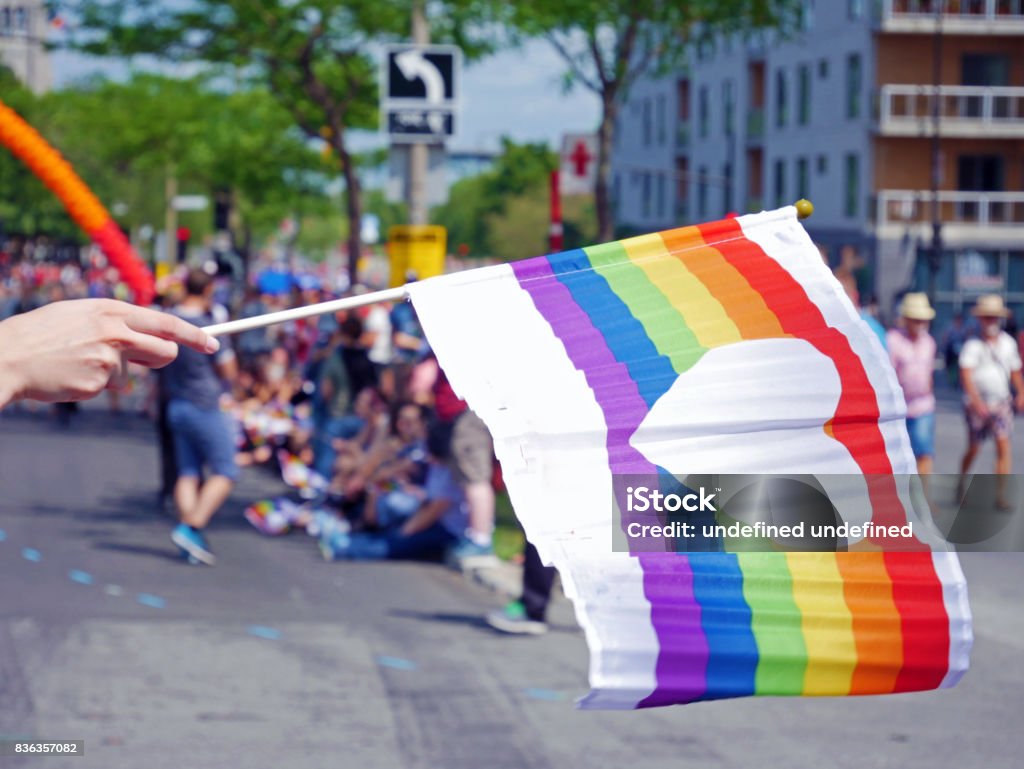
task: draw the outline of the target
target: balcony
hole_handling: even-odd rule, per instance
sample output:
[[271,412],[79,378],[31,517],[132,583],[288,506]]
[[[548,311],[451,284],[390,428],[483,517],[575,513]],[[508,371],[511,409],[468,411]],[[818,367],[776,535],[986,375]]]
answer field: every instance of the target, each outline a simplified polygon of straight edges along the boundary
[[[1024,192],[972,192],[951,190],[938,192],[939,216],[943,224],[943,238],[952,245],[970,242],[977,244],[1015,244],[1024,239]],[[930,240],[933,197],[931,191],[915,190],[881,190],[877,197],[876,219],[877,233],[880,237],[896,238],[908,235]]]
[[[880,0],[877,12],[877,27],[882,32],[905,33],[932,33],[936,32],[937,16],[941,15],[941,30],[947,34],[984,35],[1024,35],[1024,0]],[[941,2],[941,14],[936,14]]]
[[878,130],[880,134],[888,136],[929,136],[934,134],[933,110],[938,97],[940,114],[940,133],[944,136],[967,138],[1024,138],[1024,87],[992,87],[946,86],[886,85],[880,88]]

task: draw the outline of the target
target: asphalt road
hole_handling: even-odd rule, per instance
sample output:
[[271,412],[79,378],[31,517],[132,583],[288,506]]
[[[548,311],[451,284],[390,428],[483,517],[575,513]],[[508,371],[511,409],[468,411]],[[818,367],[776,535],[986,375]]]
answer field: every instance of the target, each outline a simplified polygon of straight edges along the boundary
[[[178,561],[168,537],[172,521],[155,504],[157,457],[151,427],[136,416],[113,419],[94,407],[69,430],[59,428],[42,412],[0,414],[0,727],[0,736],[86,740],[84,758],[0,758],[0,766],[67,766],[112,769],[199,767],[295,768],[594,767],[1002,767],[1017,765],[1024,747],[1019,718],[1024,699],[1024,554],[965,555],[976,633],[972,670],[955,690],[888,697],[809,699],[760,698],[629,713],[592,713],[573,710],[573,699],[585,690],[587,650],[564,598],[553,607],[554,632],[538,639],[506,638],[492,632],[479,620],[499,599],[441,565],[324,563],[305,534],[270,540],[257,535],[240,516],[244,503],[283,490],[273,478],[254,470],[246,473],[234,499],[210,531],[220,562],[215,569],[188,567]],[[953,405],[940,420],[939,468],[952,468],[963,437]]]

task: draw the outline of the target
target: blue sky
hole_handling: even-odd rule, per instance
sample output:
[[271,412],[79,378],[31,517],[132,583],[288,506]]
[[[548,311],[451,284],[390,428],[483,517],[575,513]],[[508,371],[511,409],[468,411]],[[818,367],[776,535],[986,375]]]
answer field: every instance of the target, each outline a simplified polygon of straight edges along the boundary
[[[563,133],[592,131],[596,129],[599,113],[599,101],[593,93],[580,89],[564,94],[560,79],[563,70],[560,60],[546,43],[535,41],[517,50],[505,51],[466,68],[462,78],[461,115],[458,132],[449,146],[455,149],[496,149],[502,134],[507,135],[518,141],[545,141],[557,150]],[[64,52],[56,52],[53,59],[54,78],[58,87],[95,72],[102,72],[114,78],[123,75],[126,69],[122,63],[104,62]],[[357,150],[385,143],[382,135],[359,137]]]

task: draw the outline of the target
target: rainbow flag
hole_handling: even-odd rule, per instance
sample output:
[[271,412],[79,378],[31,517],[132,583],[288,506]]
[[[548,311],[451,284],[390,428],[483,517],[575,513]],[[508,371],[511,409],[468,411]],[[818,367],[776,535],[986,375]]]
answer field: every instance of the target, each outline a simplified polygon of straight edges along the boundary
[[887,356],[829,271],[791,207],[423,281],[410,287],[410,296],[450,382],[490,427],[514,508],[543,558],[557,566],[591,648],[590,691],[581,707],[636,708],[751,695],[829,695],[882,694],[953,686],[966,670],[972,636],[965,581],[955,554],[922,545],[918,552],[782,553],[614,553],[612,479],[614,474],[775,473],[877,474],[867,493],[877,513],[897,497],[883,479],[916,472],[904,423],[905,404]]

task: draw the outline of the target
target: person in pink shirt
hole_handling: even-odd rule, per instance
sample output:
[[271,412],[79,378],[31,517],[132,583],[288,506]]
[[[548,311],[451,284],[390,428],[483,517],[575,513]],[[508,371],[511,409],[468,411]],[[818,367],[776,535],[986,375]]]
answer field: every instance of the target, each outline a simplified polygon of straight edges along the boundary
[[888,351],[907,404],[907,428],[920,475],[930,474],[933,466],[936,404],[933,389],[933,381],[937,344],[928,331],[929,323],[936,316],[925,293],[907,293],[900,304],[900,327],[889,330],[887,335]]

